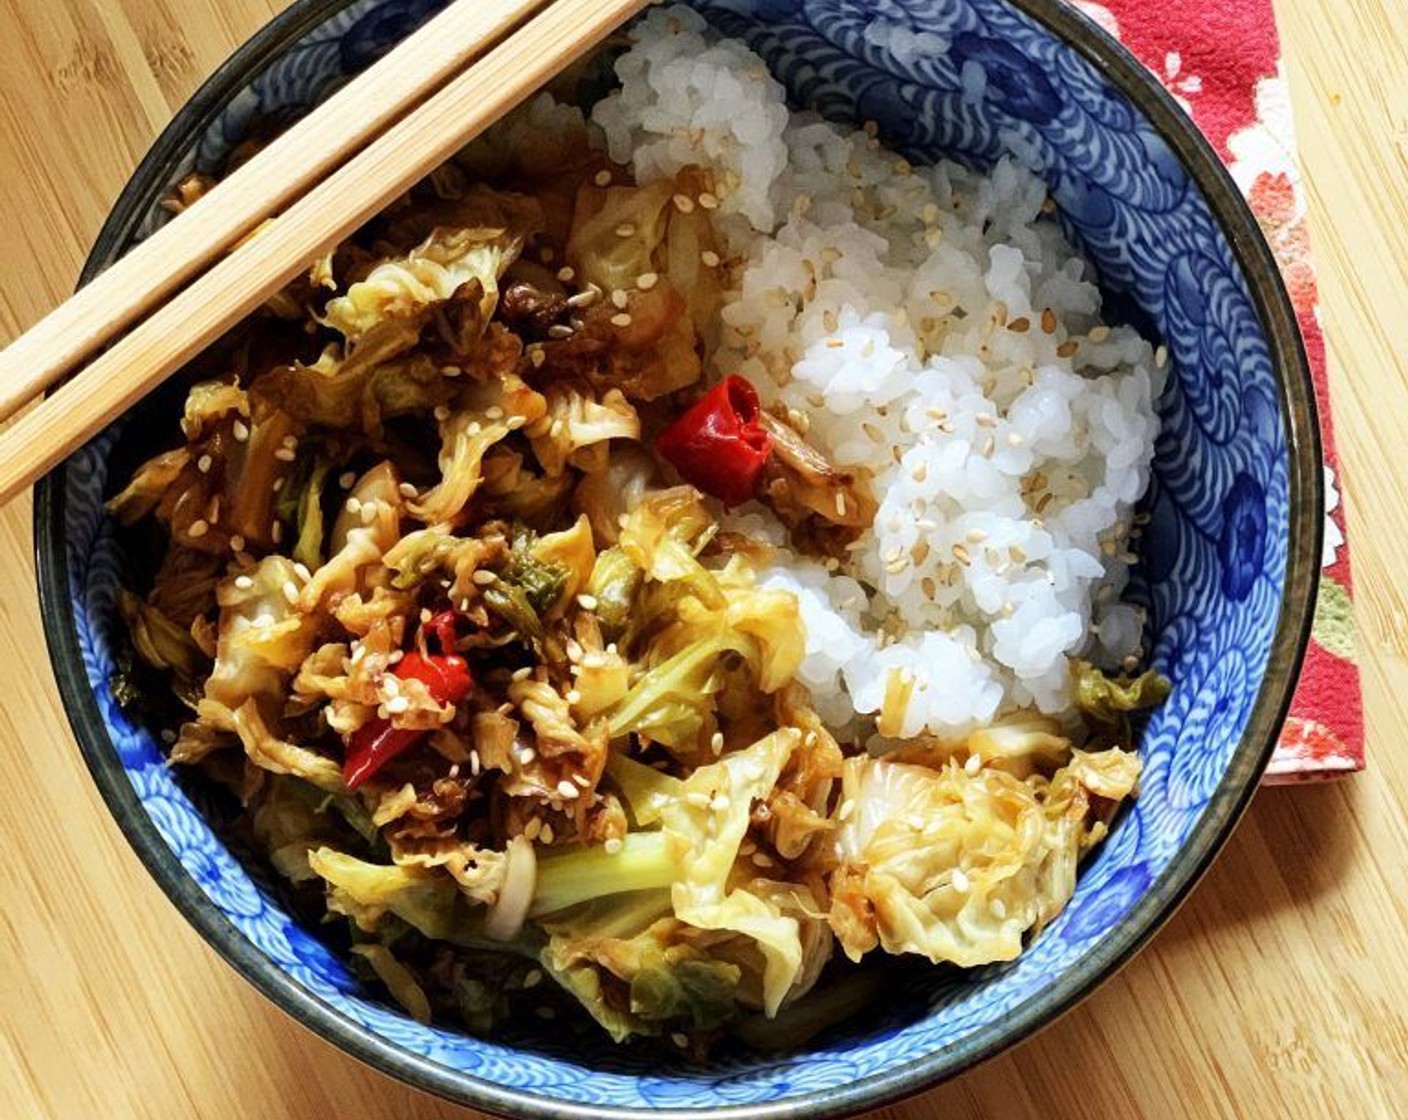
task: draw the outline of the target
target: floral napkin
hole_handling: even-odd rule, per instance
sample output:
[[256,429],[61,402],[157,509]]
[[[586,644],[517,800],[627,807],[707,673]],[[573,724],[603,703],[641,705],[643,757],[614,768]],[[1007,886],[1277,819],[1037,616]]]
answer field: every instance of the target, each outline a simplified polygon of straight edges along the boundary
[[1327,388],[1324,340],[1318,319],[1317,286],[1307,233],[1305,196],[1296,162],[1296,145],[1289,97],[1271,0],[1075,0],[1076,5],[1122,43],[1156,74],[1215,146],[1250,203],[1282,269],[1309,355],[1322,428],[1327,502],[1323,570],[1312,635],[1292,708],[1264,781],[1275,784],[1324,779],[1364,768],[1364,735],[1359,674],[1356,663],[1351,571],[1337,484],[1337,461]]

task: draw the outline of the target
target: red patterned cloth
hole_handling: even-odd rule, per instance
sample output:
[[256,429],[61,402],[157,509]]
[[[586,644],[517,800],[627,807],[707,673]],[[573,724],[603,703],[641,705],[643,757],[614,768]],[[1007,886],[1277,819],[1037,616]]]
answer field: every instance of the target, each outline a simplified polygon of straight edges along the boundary
[[1364,768],[1364,733],[1351,596],[1352,581],[1337,483],[1337,460],[1328,398],[1324,341],[1318,318],[1317,289],[1306,224],[1305,198],[1296,162],[1293,120],[1271,0],[1075,0],[1077,6],[1125,45],[1157,75],[1215,146],[1248,200],[1282,268],[1306,344],[1322,423],[1327,501],[1323,572],[1312,637],[1289,718],[1264,780],[1269,784],[1324,779]]

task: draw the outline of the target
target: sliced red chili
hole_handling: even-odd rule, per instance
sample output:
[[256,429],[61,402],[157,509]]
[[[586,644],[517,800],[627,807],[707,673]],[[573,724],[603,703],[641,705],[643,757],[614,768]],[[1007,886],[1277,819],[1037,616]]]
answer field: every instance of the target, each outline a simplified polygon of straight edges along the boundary
[[665,429],[655,440],[656,451],[673,465],[685,480],[732,507],[753,498],[759,475],[773,450],[773,436],[761,425],[759,399],[752,385],[740,376],[730,375],[709,391]]
[[428,621],[423,624],[422,629],[433,635],[439,644],[443,654],[454,653],[458,637],[457,626],[462,614],[452,608],[447,608],[434,614]]
[[[347,736],[343,772],[348,789],[355,789],[391,760],[428,735],[428,730],[396,727],[386,718],[376,717]],[[465,659],[453,654],[422,654],[413,651],[405,654],[393,671],[398,678],[420,680],[438,703],[459,704],[468,696],[474,685]]]

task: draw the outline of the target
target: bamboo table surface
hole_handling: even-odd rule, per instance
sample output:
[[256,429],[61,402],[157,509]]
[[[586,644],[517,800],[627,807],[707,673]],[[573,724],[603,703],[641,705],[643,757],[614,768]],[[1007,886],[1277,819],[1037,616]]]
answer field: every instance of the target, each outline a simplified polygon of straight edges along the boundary
[[[1370,757],[1366,775],[1327,787],[1263,790],[1209,876],[1147,950],[1081,1007],[1029,1042],[930,1094],[875,1115],[891,1120],[1221,1117],[1394,1117],[1408,1114],[1408,777],[1399,769],[1408,713],[1408,377],[1402,324],[1408,323],[1408,34],[1399,0],[1278,0],[1309,191],[1354,557]],[[69,734],[45,655],[35,596],[28,498],[0,511],[0,1114],[5,1120],[342,1118],[474,1120],[475,1114],[420,1094],[359,1065],[276,1010],[219,960],[165,899],[110,820]],[[281,5],[275,0],[0,0],[0,343],[12,337],[68,292],[108,207],[148,144],[197,84]]]

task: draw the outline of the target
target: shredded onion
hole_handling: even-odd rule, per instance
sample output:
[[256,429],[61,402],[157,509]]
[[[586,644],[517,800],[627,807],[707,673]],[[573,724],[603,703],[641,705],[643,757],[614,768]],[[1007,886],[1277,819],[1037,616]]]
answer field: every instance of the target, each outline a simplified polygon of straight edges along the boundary
[[507,941],[517,936],[526,919],[536,886],[537,864],[532,842],[520,835],[511,839],[506,846],[506,865],[503,882],[496,903],[489,909],[484,926],[485,933],[494,940]]

